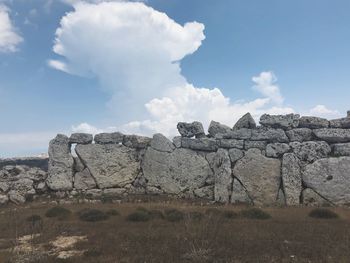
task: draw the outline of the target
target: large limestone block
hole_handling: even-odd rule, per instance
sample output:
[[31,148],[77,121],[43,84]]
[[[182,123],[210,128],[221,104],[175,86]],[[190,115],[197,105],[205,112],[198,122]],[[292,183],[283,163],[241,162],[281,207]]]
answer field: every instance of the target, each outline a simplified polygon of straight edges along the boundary
[[227,149],[234,148],[243,149],[244,145],[244,141],[243,140],[229,139],[218,139],[217,142],[218,146],[222,148],[229,148]]
[[246,113],[245,115],[240,118],[234,126],[233,129],[240,129],[245,128],[250,129],[254,129],[256,128],[256,124],[254,119],[253,118],[250,113]]
[[230,198],[232,191],[231,189],[232,185],[232,179],[231,162],[228,151],[223,149],[219,149],[213,158],[213,162],[212,166],[214,173],[215,186],[214,187],[214,197],[216,202],[226,203],[230,202]]
[[299,120],[299,127],[302,128],[318,129],[321,128],[328,128],[329,126],[329,121],[326,119],[318,117],[306,116],[302,116]]
[[208,178],[214,176],[207,161],[203,156],[198,154],[194,151],[188,149],[178,148],[171,153],[160,152],[150,147],[146,151],[142,165],[142,169],[145,177],[148,182],[148,186],[159,188],[166,193],[173,194],[179,194],[182,192],[189,190],[191,191],[203,187],[207,179]]
[[190,138],[195,136],[197,138],[201,138],[205,136],[204,129],[202,123],[195,121],[196,122],[188,123],[184,122],[180,122],[177,124],[177,128],[179,132],[182,137],[186,137]]
[[166,137],[163,135],[159,133],[154,135],[150,145],[153,149],[164,152],[171,152],[176,148],[174,144]]
[[274,142],[278,142],[283,143],[289,142],[289,140],[284,130],[280,129],[267,128],[263,127],[259,127],[259,128],[252,130],[252,133],[251,140],[256,141],[261,141],[265,140],[272,143]]
[[350,143],[341,143],[339,144],[334,144],[333,147],[333,151],[335,156],[350,156]]
[[324,206],[332,206],[332,203],[331,203],[322,197],[310,188],[307,188],[302,191],[301,199],[304,206],[315,206],[319,207]]
[[273,115],[265,114],[261,116],[260,120],[260,124],[266,127],[277,128],[283,129],[286,130],[292,129],[298,127],[300,115],[296,114],[278,115]]
[[237,129],[227,132],[223,134],[219,133],[214,136],[219,139],[225,138],[223,139],[234,139],[243,140],[250,139],[252,135],[252,130],[250,129],[244,128],[240,128],[242,129]]
[[300,142],[308,141],[312,140],[312,136],[313,134],[311,129],[307,128],[295,128],[297,129],[293,129],[285,132],[291,142],[297,141]]
[[183,137],[182,140],[181,144],[183,148],[202,151],[216,151],[218,148],[216,140],[212,138],[198,138],[194,139]]
[[73,144],[75,143],[78,144],[88,144],[92,143],[93,139],[93,135],[92,134],[82,133],[74,133],[70,135],[69,142]]
[[113,132],[115,133],[104,133],[96,134],[94,138],[95,143],[98,144],[118,144],[123,142],[124,136],[122,133],[118,132]]
[[315,136],[320,139],[325,141],[329,143],[339,143],[350,142],[350,129],[344,129],[328,128],[330,129],[325,128],[323,129],[317,129],[313,131]]
[[290,143],[290,145],[293,151],[299,159],[303,161],[312,162],[318,159],[327,157],[331,153],[331,149],[329,145],[325,142],[321,141],[310,141],[308,142],[302,142],[304,143],[294,142]]
[[301,176],[300,161],[294,154],[290,153],[286,153],[283,157],[282,164],[282,182],[285,195],[286,205],[299,205],[300,201],[300,197],[302,189],[302,181]]
[[209,124],[208,132],[211,137],[215,137],[217,133],[218,134],[223,134],[227,133],[231,131],[231,128],[227,126],[215,121],[211,121],[210,126]]
[[252,201],[249,196],[247,192],[240,182],[235,178],[233,180],[232,192],[231,199],[231,203],[238,204],[252,204]]
[[345,204],[350,202],[350,157],[339,157],[337,158],[326,158],[318,160],[311,164],[307,165],[303,173],[302,178],[305,185],[315,191],[323,197],[331,202],[335,204]]
[[350,118],[348,117],[344,118],[343,118],[332,120],[328,123],[330,123],[330,127],[333,128],[343,128],[347,129],[350,128]]
[[281,177],[281,161],[277,159],[268,158],[253,149],[247,151],[245,156],[237,162],[233,170],[234,176],[238,178],[245,188],[255,205],[272,205],[276,203],[276,198],[279,190]]
[[288,144],[284,143],[270,143],[272,144],[268,144],[266,148],[266,156],[269,157],[277,158],[281,157],[284,153],[287,153],[290,149],[291,148]]
[[138,149],[143,149],[147,148],[150,144],[152,139],[148,137],[135,135],[125,135],[123,139],[123,145],[127,147]]
[[91,144],[89,145],[77,145],[75,150],[80,159],[89,170],[96,182],[99,188],[103,188],[122,187],[133,182],[139,173],[140,169],[140,164],[137,158],[137,150],[117,144],[107,144],[103,145],[97,144]]
[[49,157],[48,176],[46,182],[49,188],[55,191],[62,191],[71,190],[73,186],[73,172],[74,160],[71,154],[70,147],[69,138],[64,135],[58,134],[54,139],[50,141],[49,146]]
[[87,168],[86,167],[83,171],[79,172],[77,172],[74,176],[74,185],[75,189],[81,190],[85,190],[92,189],[96,188],[96,183],[94,179]]

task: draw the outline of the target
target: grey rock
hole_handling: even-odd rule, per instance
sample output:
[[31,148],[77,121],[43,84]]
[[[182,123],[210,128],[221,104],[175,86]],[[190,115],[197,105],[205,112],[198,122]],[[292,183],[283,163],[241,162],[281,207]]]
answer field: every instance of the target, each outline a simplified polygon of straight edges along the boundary
[[299,120],[299,127],[302,128],[316,129],[323,128],[328,128],[329,126],[329,121],[326,119],[318,117],[306,116],[302,116]]
[[193,139],[185,137],[183,137],[182,140],[182,147],[185,148],[194,150],[207,151],[216,151],[218,148],[217,144],[215,139],[209,138],[203,138]]
[[122,133],[118,132],[114,132],[112,133],[104,133],[96,134],[94,138],[95,143],[98,144],[119,144],[123,142],[124,136]]
[[156,150],[164,152],[172,152],[176,148],[174,144],[167,138],[163,135],[159,133],[154,135],[152,140],[151,143],[151,147]]
[[9,200],[15,204],[19,205],[20,204],[24,204],[26,201],[26,199],[24,195],[14,190],[11,190],[8,194],[8,196]]
[[289,151],[290,151],[291,147],[288,144],[284,143],[271,143],[266,146],[266,156],[269,157],[277,158],[281,157],[281,156]]
[[319,129],[313,130],[314,134],[316,137],[329,143],[339,143],[350,142],[350,129],[342,129],[331,128],[327,129]]
[[177,128],[179,132],[182,137],[186,137],[191,138],[195,136],[197,138],[201,138],[205,136],[205,135],[202,123],[196,121],[191,123],[180,122],[177,124]]
[[273,115],[265,114],[261,116],[260,120],[260,124],[266,127],[269,127],[278,129],[278,128],[286,130],[297,128],[299,124],[299,121],[300,115],[296,114],[278,115]]
[[73,157],[74,159],[74,172],[80,172],[84,170],[85,168],[84,164],[83,164],[79,158],[80,157]]
[[164,191],[157,187],[149,186],[146,187],[146,192],[147,194],[156,195],[160,195],[164,194]]
[[297,141],[300,142],[308,141],[312,140],[313,134],[312,130],[308,128],[298,128],[294,129],[286,131],[286,134],[291,142]]
[[342,143],[340,144],[334,144],[333,147],[333,152],[335,156],[350,156],[350,143]]
[[152,139],[148,137],[135,135],[125,135],[123,141],[123,145],[127,147],[138,149],[144,149],[148,147],[151,143],[151,141]]
[[304,206],[314,206],[318,207],[327,206],[332,206],[332,204],[328,201],[322,197],[310,188],[307,188],[302,191],[301,199]]
[[272,143],[273,142],[277,142],[284,143],[289,142],[289,140],[284,131],[285,130],[280,129],[276,129],[261,127],[258,128],[253,130],[252,129],[252,133],[251,140],[258,141],[266,140],[267,141]]
[[195,196],[200,198],[210,200],[214,200],[214,186],[212,185],[208,186],[206,186],[196,189],[193,191]]
[[228,132],[224,134],[218,133],[217,135],[216,133],[216,138],[219,139],[231,139],[246,140],[251,138],[252,134],[252,130],[250,129],[244,128],[240,128],[242,129],[236,129]]
[[246,113],[245,115],[240,118],[234,126],[233,128],[234,130],[239,129],[245,128],[250,129],[254,129],[256,128],[256,124],[254,119],[252,117],[250,113]]
[[86,190],[96,188],[96,183],[90,172],[86,167],[83,171],[79,172],[77,172],[74,176],[74,185],[75,189],[80,190]]
[[125,192],[126,194],[126,189],[122,188],[111,188],[109,189],[104,189],[103,191],[103,195],[107,197],[119,197],[123,195]]
[[232,192],[231,199],[231,203],[238,204],[253,204],[253,203],[244,187],[242,185],[236,178],[233,179]]
[[73,176],[73,167],[74,161],[70,149],[70,145],[68,137],[64,135],[58,134],[54,139],[50,141],[49,146],[49,159],[48,176],[46,182],[49,188],[55,191],[62,190],[71,190],[73,186],[72,180]]
[[290,153],[286,153],[283,157],[282,164],[282,183],[285,195],[285,200],[287,205],[299,205],[300,201],[300,197],[302,189],[302,181],[301,174],[300,161],[294,154]]
[[350,157],[340,157],[336,158],[326,158],[318,160],[311,164],[307,165],[303,173],[302,178],[304,183],[307,187],[312,189],[324,198],[331,202],[335,204],[346,204],[350,202]]
[[96,182],[99,188],[103,188],[122,187],[133,182],[139,174],[140,166],[137,156],[137,151],[134,149],[126,147],[122,145],[114,144],[107,144],[103,145],[95,144],[90,144],[88,145],[77,145],[76,150],[75,148],[77,154],[84,164],[89,170]]
[[34,187],[36,191],[37,192],[41,194],[46,192],[47,190],[47,186],[45,182],[41,182],[39,183],[35,186]]
[[1,194],[0,195],[0,206],[5,205],[8,203],[9,199],[7,195]]
[[332,128],[340,128],[349,129],[350,127],[350,118],[348,117],[344,118],[343,118],[331,120],[329,121],[331,129]]
[[181,136],[175,136],[173,139],[173,144],[174,144],[176,148],[181,148],[181,144],[182,138]]
[[207,161],[204,157],[189,149],[177,148],[171,153],[166,153],[157,151],[150,147],[146,151],[144,159],[142,163],[142,168],[144,176],[148,182],[148,187],[150,186],[155,187],[169,194],[177,194],[189,190],[191,191],[195,189],[203,187],[207,178],[212,176],[212,171]]
[[244,145],[244,149],[246,150],[254,148],[262,150],[265,150],[267,145],[267,142],[265,141],[245,141]]
[[0,192],[4,192],[3,193],[7,192],[10,188],[9,182],[0,182]]
[[240,159],[244,156],[244,151],[234,148],[229,150],[229,156],[231,160],[232,163],[234,163]]
[[299,159],[304,161],[311,162],[312,162],[318,159],[327,157],[331,152],[331,148],[330,147],[326,142],[320,141],[311,141],[307,142],[302,142],[304,143],[294,142],[290,143],[290,145],[293,151]]
[[85,196],[89,199],[98,199],[102,197],[102,190],[100,189],[89,189],[91,190],[87,190],[85,193]]
[[225,125],[221,124],[220,123],[215,121],[211,121],[210,126],[209,124],[208,132],[211,137],[215,137],[218,134],[222,134],[229,133],[231,130],[231,128]]
[[25,178],[24,178],[13,182],[12,183],[10,186],[11,190],[14,190],[24,195],[28,193],[29,193],[33,192],[34,188],[34,185],[32,180]]
[[243,185],[247,191],[249,196],[252,200],[255,205],[272,205],[276,203],[276,198],[280,186],[281,172],[281,164],[280,160],[276,159],[268,158],[252,150],[248,150],[243,158],[238,161],[237,162],[233,170],[234,175]]
[[231,187],[233,178],[232,179],[231,163],[228,151],[223,149],[219,149],[214,157],[213,164],[213,168],[215,181],[214,192],[214,200],[217,202],[226,203],[230,203],[230,198],[232,191]]
[[92,134],[82,133],[74,133],[70,135],[69,142],[73,144],[88,144],[92,143],[93,139],[93,135]]
[[229,139],[218,139],[217,142],[218,146],[222,148],[234,148],[243,149],[244,147],[244,142],[243,140]]
[[278,192],[277,199],[276,198],[276,203],[280,206],[285,206],[286,204],[286,200],[285,195],[282,189],[280,188]]

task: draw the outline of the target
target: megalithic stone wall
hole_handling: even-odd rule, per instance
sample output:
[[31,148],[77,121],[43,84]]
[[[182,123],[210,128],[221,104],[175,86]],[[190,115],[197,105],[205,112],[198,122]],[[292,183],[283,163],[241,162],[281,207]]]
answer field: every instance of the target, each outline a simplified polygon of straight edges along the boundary
[[[77,133],[70,136],[59,135],[50,142],[49,153],[48,174],[37,168],[20,165],[4,166],[0,173],[0,203],[5,203],[9,200],[19,203],[33,196],[55,194],[59,196],[70,195],[81,195],[95,197],[123,196],[140,194],[147,195],[169,195],[181,198],[198,198],[223,203],[244,203],[262,206],[281,205],[350,205],[350,113],[344,118],[329,121],[319,117],[301,117],[297,114],[279,115],[262,115],[259,127],[248,112],[231,128],[212,120],[206,135],[201,122],[179,123],[177,127],[181,136],[176,137],[171,141],[161,134],[156,134],[151,138],[133,135],[124,135],[118,132],[97,134],[94,138],[89,134]],[[71,154],[72,144],[76,144],[75,154]],[[34,173],[38,176],[27,176]]]

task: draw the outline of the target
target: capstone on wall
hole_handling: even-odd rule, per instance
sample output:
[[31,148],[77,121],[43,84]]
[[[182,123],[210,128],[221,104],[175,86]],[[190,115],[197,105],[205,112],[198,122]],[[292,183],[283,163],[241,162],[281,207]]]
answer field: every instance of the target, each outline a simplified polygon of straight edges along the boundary
[[[42,162],[26,162],[13,160],[9,163],[0,162],[0,205],[9,202],[20,203],[42,196],[70,197],[81,196],[93,198],[118,197],[132,195],[169,195],[181,198],[194,198],[223,203],[244,203],[262,206],[285,205],[291,206],[302,205],[350,205],[350,113],[344,118],[329,121],[323,118],[302,116],[296,114],[280,115],[262,115],[258,127],[248,112],[231,128],[212,120],[206,135],[201,122],[179,123],[177,127],[181,136],[174,137],[172,141],[161,134],[156,134],[151,138],[133,135],[125,135],[119,132],[98,134],[94,136],[82,133],[75,133],[69,137],[59,134],[50,142],[47,166]],[[72,155],[72,145],[76,146]]]

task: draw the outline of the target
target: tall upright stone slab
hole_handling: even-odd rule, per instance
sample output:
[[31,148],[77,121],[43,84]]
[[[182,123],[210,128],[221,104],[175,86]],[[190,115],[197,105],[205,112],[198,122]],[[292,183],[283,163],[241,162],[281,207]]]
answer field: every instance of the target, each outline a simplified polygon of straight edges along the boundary
[[231,168],[231,164],[230,157],[228,151],[223,149],[219,149],[215,155],[213,159],[213,163],[212,167],[214,171],[215,184],[214,189],[214,197],[216,202],[229,203],[232,192],[232,181],[233,181]]
[[301,176],[300,161],[295,154],[291,153],[287,153],[283,155],[282,166],[282,183],[285,195],[286,205],[299,205],[300,201],[300,197],[302,189],[302,181]]

